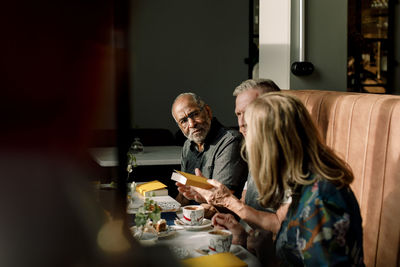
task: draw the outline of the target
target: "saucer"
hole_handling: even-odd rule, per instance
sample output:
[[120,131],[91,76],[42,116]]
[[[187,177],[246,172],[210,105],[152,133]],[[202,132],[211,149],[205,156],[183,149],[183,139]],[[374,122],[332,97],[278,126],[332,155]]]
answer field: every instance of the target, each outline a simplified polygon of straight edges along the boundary
[[[220,253],[224,253],[222,252],[217,252],[212,250],[207,246],[209,245],[204,245],[198,248],[193,250],[194,252],[199,254],[202,255],[210,255]],[[232,245],[229,252],[237,256],[240,252],[240,249],[236,248],[235,249]]]
[[179,226],[183,226],[185,229],[190,231],[190,230],[194,231],[201,230],[205,229],[211,226],[212,225],[211,220],[207,219],[204,218],[201,224],[202,225],[193,225],[185,224],[178,220],[175,220],[175,225]]

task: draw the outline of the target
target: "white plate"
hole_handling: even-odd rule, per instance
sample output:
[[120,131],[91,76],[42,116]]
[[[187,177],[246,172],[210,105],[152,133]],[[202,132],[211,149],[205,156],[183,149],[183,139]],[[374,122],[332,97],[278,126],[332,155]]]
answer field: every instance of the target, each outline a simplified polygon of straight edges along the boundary
[[180,221],[179,220],[175,220],[175,225],[179,226],[183,226],[186,230],[190,230],[194,231],[198,230],[202,230],[211,226],[212,225],[211,220],[207,219],[204,218],[201,225],[192,225],[184,224]]
[[153,245],[157,242],[158,238],[158,236],[152,233],[144,232],[141,237],[141,238],[137,240],[143,245]]
[[175,234],[176,234],[176,230],[172,228],[167,225],[167,229],[168,230],[164,231],[158,233],[158,238],[163,238],[171,236]]
[[[155,235],[156,231],[154,228],[154,233],[150,233],[146,232],[142,234],[151,234],[159,238],[163,238],[168,237],[175,234],[176,232],[176,230],[171,227],[167,225],[167,229],[166,231],[158,232],[157,235]],[[136,226],[132,226],[130,229],[130,230],[134,237],[141,235],[139,234],[141,233],[136,233],[137,229],[137,227]]]

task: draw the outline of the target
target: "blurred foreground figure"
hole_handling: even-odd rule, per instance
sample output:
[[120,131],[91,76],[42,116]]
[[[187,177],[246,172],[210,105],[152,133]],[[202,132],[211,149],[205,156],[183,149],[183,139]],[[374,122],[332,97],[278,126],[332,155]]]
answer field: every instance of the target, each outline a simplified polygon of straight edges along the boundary
[[88,184],[84,158],[90,128],[98,110],[97,104],[105,89],[110,85],[112,69],[111,54],[111,37],[113,5],[118,4],[109,0],[105,1],[24,1],[2,3],[0,14],[2,59],[0,63],[1,77],[0,115],[2,128],[0,134],[0,172],[2,184],[0,191],[0,209],[2,213],[0,223],[0,266],[155,266],[176,264],[166,248],[144,249],[138,245],[123,227],[122,221],[109,221],[97,202]]

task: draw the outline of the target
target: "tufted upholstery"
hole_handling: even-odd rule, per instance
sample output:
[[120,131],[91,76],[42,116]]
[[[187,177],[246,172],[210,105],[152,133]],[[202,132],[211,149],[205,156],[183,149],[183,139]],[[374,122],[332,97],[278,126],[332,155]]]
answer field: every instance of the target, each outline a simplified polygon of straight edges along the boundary
[[306,106],[321,132],[323,138],[328,146],[334,149],[351,167],[355,175],[355,179],[351,186],[359,202],[363,221],[364,250],[365,262],[367,266],[400,266],[400,131],[400,96],[364,94],[358,93],[306,90],[288,90],[287,93],[297,96]]

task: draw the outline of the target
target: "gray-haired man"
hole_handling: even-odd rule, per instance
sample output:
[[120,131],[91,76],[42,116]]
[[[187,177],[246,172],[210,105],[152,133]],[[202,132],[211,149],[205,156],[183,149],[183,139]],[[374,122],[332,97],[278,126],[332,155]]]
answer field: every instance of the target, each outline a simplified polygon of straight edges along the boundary
[[[182,149],[181,170],[185,172],[194,173],[197,167],[205,177],[212,178],[217,180],[225,185],[237,195],[240,195],[245,182],[248,170],[247,165],[240,156],[241,136],[236,130],[229,130],[222,126],[217,119],[212,117],[212,110],[200,97],[193,93],[183,93],[176,98],[172,106],[172,114],[182,132],[187,138]],[[178,200],[183,200],[178,197]]]
[[[251,79],[249,80],[243,81],[240,85],[236,87],[233,93],[233,96],[236,96],[235,107],[235,113],[237,117],[239,129],[243,136],[246,137],[246,125],[244,119],[244,113],[248,105],[254,101],[257,97],[265,93],[276,91],[280,91],[280,89],[272,80],[266,79],[259,79],[255,80]],[[260,206],[258,202],[258,192],[256,188],[255,184],[249,173],[247,181],[242,194],[242,200],[248,205],[258,210],[269,210]]]

